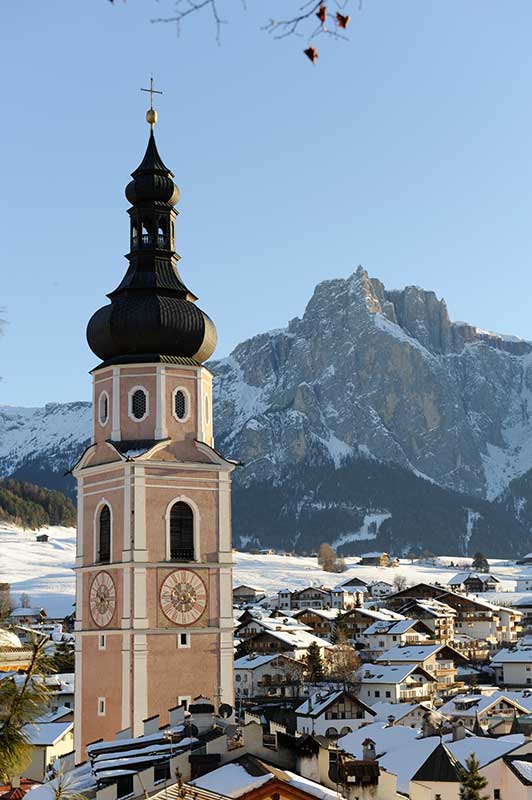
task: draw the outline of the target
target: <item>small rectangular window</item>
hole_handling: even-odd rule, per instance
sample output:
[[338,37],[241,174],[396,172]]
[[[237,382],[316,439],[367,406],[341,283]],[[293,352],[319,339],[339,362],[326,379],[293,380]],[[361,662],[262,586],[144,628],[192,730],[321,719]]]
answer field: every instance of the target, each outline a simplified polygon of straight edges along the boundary
[[380,697],[380,690],[375,690],[375,697]]
[[100,634],[98,638],[98,644],[99,650],[105,650],[106,648],[106,635],[104,634]]
[[177,644],[178,648],[190,648],[190,634],[185,632],[181,632],[177,634]]
[[98,700],[98,716],[105,716],[106,712],[106,699],[103,697],[99,697]]
[[500,800],[500,789],[494,789],[493,796],[494,794],[494,800]]

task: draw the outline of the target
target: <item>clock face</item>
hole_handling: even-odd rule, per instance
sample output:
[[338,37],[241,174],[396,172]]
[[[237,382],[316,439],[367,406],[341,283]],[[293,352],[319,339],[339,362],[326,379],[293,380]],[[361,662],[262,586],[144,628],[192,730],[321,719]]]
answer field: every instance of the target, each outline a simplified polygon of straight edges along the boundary
[[96,575],[91,585],[89,600],[91,615],[95,623],[100,627],[108,625],[112,618],[116,607],[116,590],[114,582],[110,574],[103,570]]
[[160,588],[160,602],[161,608],[166,617],[172,622],[179,625],[191,625],[199,619],[205,610],[207,602],[207,590],[201,578],[195,573],[189,570],[181,569],[170,573],[163,581]]

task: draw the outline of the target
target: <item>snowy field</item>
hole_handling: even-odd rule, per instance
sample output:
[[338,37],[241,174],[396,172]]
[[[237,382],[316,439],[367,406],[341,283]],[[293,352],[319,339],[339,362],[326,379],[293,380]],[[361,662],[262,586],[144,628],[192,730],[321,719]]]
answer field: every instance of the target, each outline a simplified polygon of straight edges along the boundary
[[[48,543],[38,543],[36,539],[37,531],[26,531],[3,524],[0,528],[0,582],[10,582],[15,602],[24,591],[30,596],[31,606],[43,606],[51,617],[64,616],[71,612],[74,599],[74,575],[72,569],[75,553],[75,529],[55,527],[42,530],[49,535]],[[366,581],[385,580],[392,584],[396,575],[403,575],[409,584],[421,581],[445,584],[456,574],[469,566],[471,559],[449,556],[436,558],[436,565],[425,563],[411,563],[406,559],[396,568],[359,567],[357,557],[346,559],[348,570],[340,575],[323,572],[317,565],[315,558],[272,555],[256,555],[238,552],[234,554],[234,584],[249,584],[259,587],[272,594],[283,588],[295,589],[314,584],[333,586],[353,576],[359,577]],[[532,601],[532,593],[515,593],[515,579],[532,573],[532,566],[516,566],[512,561],[490,560],[492,574],[506,582],[503,587],[509,591],[482,594],[483,598],[508,605],[518,598],[528,596]],[[451,560],[456,566],[450,567]]]

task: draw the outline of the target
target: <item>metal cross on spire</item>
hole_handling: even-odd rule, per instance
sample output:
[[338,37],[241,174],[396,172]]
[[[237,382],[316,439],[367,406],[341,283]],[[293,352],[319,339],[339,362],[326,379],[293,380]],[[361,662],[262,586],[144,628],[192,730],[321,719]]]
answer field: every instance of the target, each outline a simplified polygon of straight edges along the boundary
[[164,93],[162,91],[154,89],[154,85],[153,76],[150,76],[150,89],[142,88],[141,87],[141,91],[148,92],[150,95],[150,108],[146,114],[146,118],[152,130],[154,125],[157,121],[157,113],[153,106],[153,95],[158,94],[162,95]]

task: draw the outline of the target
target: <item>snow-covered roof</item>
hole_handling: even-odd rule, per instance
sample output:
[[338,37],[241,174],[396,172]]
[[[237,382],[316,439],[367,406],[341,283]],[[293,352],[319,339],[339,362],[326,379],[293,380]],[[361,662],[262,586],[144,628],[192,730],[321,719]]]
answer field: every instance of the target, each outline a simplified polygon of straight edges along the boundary
[[73,728],[73,722],[44,722],[25,725],[22,730],[27,741],[34,746],[51,746],[68,734]]
[[493,657],[492,664],[517,663],[528,663],[532,662],[532,647],[512,648],[504,648],[497,652]]
[[275,660],[275,659],[284,658],[280,653],[274,653],[276,654],[262,655],[246,655],[234,661],[234,665],[235,669],[250,669],[252,670],[265,665]]
[[[501,691],[497,691],[490,695],[461,694],[454,697],[439,708],[440,712],[448,716],[454,716],[475,717],[477,713],[481,714],[502,700],[505,700],[512,705],[516,705],[518,709],[523,713],[528,713],[528,708],[520,704],[519,701],[512,697],[508,693]],[[465,709],[459,706],[467,706]]]
[[380,634],[388,634],[399,635],[405,633],[412,628],[416,624],[417,620],[407,619],[397,621],[389,620],[378,620],[366,629],[365,635]]
[[532,782],[532,762],[515,759],[512,759],[511,764],[519,773],[526,780]]
[[190,782],[190,785],[218,793],[228,797],[236,798],[248,792],[258,788],[271,780],[273,776],[270,772],[262,775],[251,775],[241,764],[235,763],[230,763],[222,766]]
[[448,581],[448,585],[452,586],[464,584],[468,579],[477,579],[483,583],[492,581],[498,583],[500,582],[495,576],[488,573],[464,572],[454,576]]
[[0,628],[0,647],[9,647],[22,648],[22,643],[18,636],[13,632],[3,628]]
[[325,619],[333,621],[337,619],[338,615],[338,609],[323,609],[305,608],[299,610],[295,612],[294,617],[298,618],[304,613],[309,612],[314,614]]
[[[338,739],[338,746],[358,759],[363,757],[362,741],[370,737],[375,743],[375,747],[380,766],[389,772],[397,775],[397,787],[400,792],[408,793],[410,781],[420,767],[440,743],[440,736],[418,738],[418,732],[411,728],[399,725],[388,727],[382,722],[375,722]],[[521,734],[496,738],[469,736],[456,742],[448,741],[452,736],[444,736],[443,740],[454,757],[462,764],[473,751],[476,755],[482,767],[516,748],[526,740]]]
[[377,661],[396,661],[414,663],[422,662],[429,658],[441,650],[444,645],[440,644],[435,644],[425,645],[422,644],[418,645],[411,645],[403,646],[399,645],[390,649],[377,658]]
[[[359,675],[359,679],[361,683],[365,683],[396,684],[401,683],[409,677],[413,673],[423,669],[410,663],[408,664],[383,665],[379,664],[365,664],[361,669]],[[428,679],[435,681],[436,679],[432,676],[426,673]]]
[[380,701],[371,706],[371,710],[376,713],[375,721],[380,721],[387,722],[392,715],[397,723],[405,717],[418,709],[437,715],[441,715],[441,709],[437,710],[433,709],[428,703],[393,703]]
[[43,609],[35,607],[34,608],[26,607],[19,607],[14,609],[10,613],[10,618],[16,618],[32,616],[36,617],[40,615]]
[[275,638],[281,642],[289,645],[295,649],[308,648],[313,642],[321,648],[331,649],[333,646],[330,642],[311,633],[304,629],[286,630],[276,630],[268,629],[256,635],[266,634]]
[[354,615],[355,613],[377,620],[403,620],[405,619],[404,615],[392,611],[388,609],[375,609],[363,607],[356,607],[347,612],[345,616],[349,617],[350,615]]
[[[344,689],[329,691],[320,691],[316,692],[304,701],[296,710],[296,714],[301,715],[314,717],[315,718],[319,716],[330,706],[340,699],[344,693]],[[373,715],[373,710],[361,701],[357,700],[356,702],[367,710],[369,714]]]

